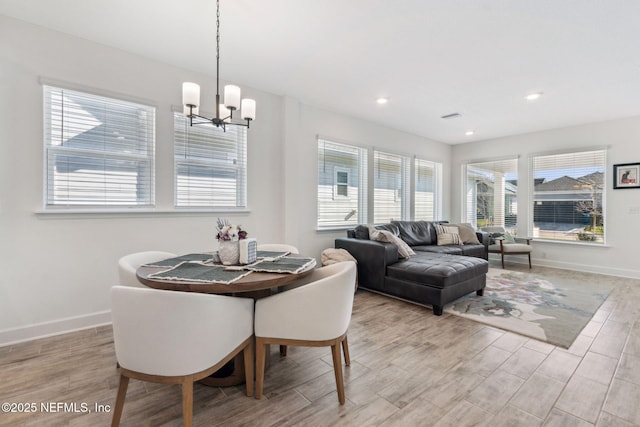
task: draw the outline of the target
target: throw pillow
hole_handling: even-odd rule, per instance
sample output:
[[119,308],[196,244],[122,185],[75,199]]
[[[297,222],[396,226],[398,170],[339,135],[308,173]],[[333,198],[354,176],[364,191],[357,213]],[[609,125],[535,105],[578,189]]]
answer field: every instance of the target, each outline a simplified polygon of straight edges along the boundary
[[398,250],[398,253],[401,258],[408,258],[413,255],[415,255],[415,253],[403,240],[396,236],[392,232],[385,230],[377,230],[374,225],[369,225],[369,233],[370,239],[378,241],[391,243],[397,246]]
[[439,224],[435,226],[437,237],[437,246],[446,245],[462,245],[463,243],[460,237],[459,231],[458,227],[454,226],[444,225]]
[[476,235],[476,231],[471,224],[467,223],[462,223],[460,224],[452,224],[452,226],[458,227],[460,236],[462,240],[463,244],[480,244],[480,243]]

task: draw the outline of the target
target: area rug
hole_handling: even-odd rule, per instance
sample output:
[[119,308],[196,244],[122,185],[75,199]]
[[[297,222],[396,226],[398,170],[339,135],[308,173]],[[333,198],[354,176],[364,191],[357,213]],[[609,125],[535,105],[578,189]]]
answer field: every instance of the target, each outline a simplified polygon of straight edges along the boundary
[[587,279],[578,274],[580,278],[547,276],[494,269],[490,269],[487,278],[487,283],[484,296],[468,295],[445,307],[445,312],[553,344],[568,349],[573,342],[611,292],[612,286],[605,284],[601,280]]

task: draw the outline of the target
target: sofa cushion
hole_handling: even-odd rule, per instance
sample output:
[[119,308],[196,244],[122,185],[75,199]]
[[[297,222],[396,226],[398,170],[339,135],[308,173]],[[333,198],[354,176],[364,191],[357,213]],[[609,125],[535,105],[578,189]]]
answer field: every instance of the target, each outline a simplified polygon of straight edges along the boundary
[[432,253],[426,254],[426,253],[397,263],[387,267],[387,276],[397,279],[416,283],[427,284],[435,287],[442,288],[465,281],[488,272],[488,262],[483,259],[472,257],[451,255]]
[[393,221],[392,224],[399,228],[399,237],[406,242],[409,246],[428,245],[436,244],[435,235],[435,231],[431,222],[423,221]]
[[429,245],[425,245],[421,246],[415,246],[411,248],[417,253],[423,252],[444,254],[461,255],[463,254],[463,246],[459,245],[449,245],[445,246]]

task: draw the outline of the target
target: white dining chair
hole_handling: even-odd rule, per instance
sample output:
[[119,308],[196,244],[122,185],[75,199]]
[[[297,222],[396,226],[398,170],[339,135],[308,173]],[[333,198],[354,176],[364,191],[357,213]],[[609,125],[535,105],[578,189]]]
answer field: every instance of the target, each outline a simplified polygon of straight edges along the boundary
[[163,384],[180,384],[182,388],[183,426],[192,426],[193,396],[193,383],[210,375],[218,370],[239,353],[244,352],[246,391],[247,396],[253,395],[254,348],[253,327],[254,299],[197,293],[138,288],[123,286],[115,286],[111,288],[113,331],[116,355],[120,366],[120,380],[113,414],[112,427],[120,424],[129,378]]
[[257,250],[260,251],[286,252],[289,252],[293,254],[298,254],[299,252],[295,246],[287,244],[273,243],[267,243],[263,244],[257,244]]
[[146,251],[134,253],[121,257],[118,262],[119,276],[119,284],[125,286],[143,287],[146,288],[146,286],[139,282],[136,276],[136,271],[141,265],[170,258],[176,257],[176,254],[162,251]]
[[256,399],[262,398],[267,346],[271,344],[294,346],[331,346],[337,391],[340,404],[344,404],[345,398],[340,350],[341,343],[346,350],[345,361],[349,366],[348,347],[346,338],[352,312],[356,274],[356,263],[347,261],[316,269],[310,276],[306,285],[267,297],[256,301],[255,312],[256,356]]

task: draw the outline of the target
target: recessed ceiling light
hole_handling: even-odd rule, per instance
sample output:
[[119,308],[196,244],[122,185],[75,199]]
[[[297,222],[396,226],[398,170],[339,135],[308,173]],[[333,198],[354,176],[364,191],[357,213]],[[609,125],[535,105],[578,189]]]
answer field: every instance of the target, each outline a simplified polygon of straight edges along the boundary
[[466,131],[465,134],[467,136],[475,135],[473,134],[476,133],[472,130],[468,130],[470,131]]
[[525,99],[531,101],[536,100],[541,97],[543,93],[541,92],[534,92],[536,93],[532,93],[525,96]]
[[383,105],[381,104],[386,104],[388,102],[388,98],[384,97],[380,97],[376,99],[376,101],[377,103]]

